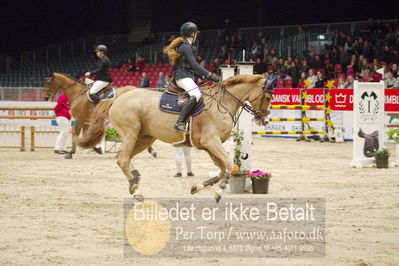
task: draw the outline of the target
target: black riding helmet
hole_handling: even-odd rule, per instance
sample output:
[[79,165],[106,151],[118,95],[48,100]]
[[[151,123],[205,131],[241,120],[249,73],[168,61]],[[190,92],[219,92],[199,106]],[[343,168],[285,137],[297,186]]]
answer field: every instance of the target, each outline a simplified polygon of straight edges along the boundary
[[107,47],[104,45],[101,44],[99,45],[95,48],[95,51],[101,51],[105,53],[107,53]]
[[193,32],[197,32],[198,30],[198,28],[196,24],[191,22],[185,22],[181,27],[181,36],[186,37],[190,37]]

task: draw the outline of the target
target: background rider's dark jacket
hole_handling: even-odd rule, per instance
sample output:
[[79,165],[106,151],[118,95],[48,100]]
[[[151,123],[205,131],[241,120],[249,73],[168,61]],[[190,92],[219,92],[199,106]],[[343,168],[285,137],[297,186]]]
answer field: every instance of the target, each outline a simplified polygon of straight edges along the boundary
[[112,82],[112,80],[109,73],[110,65],[110,61],[109,59],[106,55],[98,59],[97,65],[95,70],[91,71],[90,72],[91,75],[96,75],[96,80],[98,80],[108,82]]
[[195,80],[195,75],[202,79],[206,79],[211,73],[208,71],[200,65],[199,65],[194,56],[193,48],[191,44],[187,40],[183,40],[177,47],[177,52],[182,55],[178,59],[176,64],[174,66],[174,80],[178,80],[184,78],[190,78]]

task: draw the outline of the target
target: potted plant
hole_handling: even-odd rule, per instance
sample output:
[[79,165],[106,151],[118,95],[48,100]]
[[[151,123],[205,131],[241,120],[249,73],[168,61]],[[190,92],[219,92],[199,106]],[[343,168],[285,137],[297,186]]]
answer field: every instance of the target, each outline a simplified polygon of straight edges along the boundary
[[258,170],[256,170],[249,173],[248,177],[251,178],[252,182],[253,194],[267,194],[268,192],[269,182],[271,177],[272,177],[271,173]]
[[230,188],[230,192],[233,193],[239,194],[244,193],[245,187],[245,181],[249,171],[245,169],[241,169],[241,163],[242,155],[241,149],[243,138],[243,133],[241,132],[234,131],[233,134],[233,139],[235,143],[234,154],[234,165],[231,171],[231,175],[229,180]]
[[389,156],[389,151],[385,148],[381,149],[383,150],[378,150],[370,152],[369,154],[375,157],[376,161],[376,167],[379,168],[388,168]]
[[394,141],[395,143],[396,161],[396,165],[399,166],[399,129],[392,129],[387,132],[388,138]]

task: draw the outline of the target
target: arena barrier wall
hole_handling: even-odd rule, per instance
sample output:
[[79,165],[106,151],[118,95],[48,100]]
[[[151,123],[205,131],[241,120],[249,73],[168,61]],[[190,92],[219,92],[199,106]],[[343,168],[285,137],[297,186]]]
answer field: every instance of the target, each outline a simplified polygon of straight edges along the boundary
[[[22,151],[25,151],[29,147],[30,152],[40,148],[53,148],[58,134],[57,124],[53,110],[55,103],[53,102],[12,102],[0,101],[0,148],[18,148]],[[69,134],[67,141],[67,146],[71,148],[72,138],[72,134]]]

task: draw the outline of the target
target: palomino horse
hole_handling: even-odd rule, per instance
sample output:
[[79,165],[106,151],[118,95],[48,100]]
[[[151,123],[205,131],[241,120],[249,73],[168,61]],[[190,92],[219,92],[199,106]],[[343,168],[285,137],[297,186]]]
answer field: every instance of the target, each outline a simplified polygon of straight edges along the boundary
[[[215,164],[221,171],[220,175],[205,181],[201,185],[194,184],[191,189],[192,194],[196,193],[202,189],[221,182],[219,186],[215,191],[215,197],[217,202],[221,199],[230,175],[232,163],[222,145],[230,136],[234,125],[237,120],[236,114],[241,106],[253,114],[258,124],[266,125],[266,117],[269,113],[269,107],[271,100],[273,85],[261,75],[239,75],[230,78],[204,91],[205,108],[202,112],[191,119],[191,142],[194,146],[207,152]],[[90,148],[96,145],[104,135],[104,120],[108,118],[122,137],[123,144],[117,163],[129,181],[129,192],[134,195],[137,199],[143,199],[136,190],[139,185],[140,177],[133,171],[137,171],[130,162],[132,157],[141,152],[149,146],[157,139],[167,143],[175,143],[181,141],[183,135],[172,128],[177,116],[173,114],[166,113],[159,110],[160,92],[139,89],[135,89],[113,100],[104,101],[97,106],[91,117],[87,134],[77,140],[76,143],[83,148]],[[252,106],[245,104],[246,100],[250,102]]]
[[[56,73],[52,73],[45,81],[45,96],[48,97],[54,96],[61,89],[65,94],[70,104],[71,115],[75,118],[75,125],[73,128],[72,134],[77,136],[80,134],[81,130],[85,130],[87,127],[87,123],[84,123],[88,120],[91,113],[94,109],[94,104],[88,100],[86,95],[87,89],[87,85],[72,77],[66,74]],[[117,97],[131,90],[136,89],[133,85],[120,88],[116,89],[116,95]],[[65,159],[71,159],[73,154],[76,152],[76,143],[72,140],[72,150],[65,155]],[[150,146],[148,149],[152,156],[156,157],[156,152]]]

